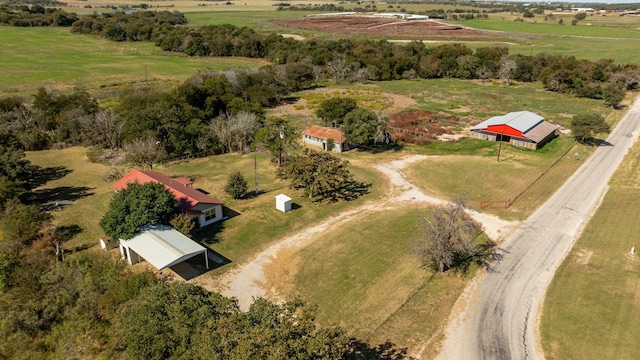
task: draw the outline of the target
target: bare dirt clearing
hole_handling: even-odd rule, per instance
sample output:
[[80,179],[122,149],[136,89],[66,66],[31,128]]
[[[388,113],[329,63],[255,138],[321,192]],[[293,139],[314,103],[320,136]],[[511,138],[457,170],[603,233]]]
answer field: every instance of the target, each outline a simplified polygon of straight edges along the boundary
[[284,116],[289,115],[312,116],[315,111],[315,105],[310,104],[309,100],[305,99],[307,93],[312,94],[325,94],[327,99],[333,97],[349,96],[359,98],[359,93],[362,97],[377,99],[373,102],[364,100],[362,106],[367,107],[374,107],[373,111],[379,111],[387,116],[401,109],[407,109],[418,104],[415,100],[406,96],[389,93],[378,93],[367,90],[355,91],[347,91],[332,89],[316,89],[302,94],[298,97],[290,100],[283,104],[278,106],[270,111],[270,114],[274,116]]
[[283,19],[271,20],[271,22],[279,26],[327,32],[330,33],[353,34],[385,35],[402,36],[418,36],[441,37],[458,38],[485,37],[495,37],[499,36],[497,32],[470,29],[459,26],[446,24],[430,20],[422,21],[412,21],[366,16],[333,16],[321,17],[318,16],[314,17],[306,17],[302,19]]
[[[211,290],[221,291],[223,295],[237,297],[241,308],[247,310],[255,297],[265,297],[278,302],[278,294],[267,287],[267,277],[265,273],[265,265],[272,263],[273,259],[278,257],[278,253],[283,250],[290,251],[301,248],[322,237],[320,235],[328,229],[346,225],[374,212],[387,211],[411,203],[444,204],[443,200],[426,195],[408,180],[402,172],[407,165],[414,162],[426,160],[426,156],[414,155],[374,166],[377,170],[383,173],[389,180],[388,197],[376,201],[372,201],[358,207],[343,212],[294,234],[279,240],[258,255],[248,263],[244,264],[214,280],[206,283],[196,280],[201,285]],[[483,224],[486,233],[495,240],[499,240],[514,230],[519,223],[511,221],[505,221],[493,216],[470,211],[470,215]]]

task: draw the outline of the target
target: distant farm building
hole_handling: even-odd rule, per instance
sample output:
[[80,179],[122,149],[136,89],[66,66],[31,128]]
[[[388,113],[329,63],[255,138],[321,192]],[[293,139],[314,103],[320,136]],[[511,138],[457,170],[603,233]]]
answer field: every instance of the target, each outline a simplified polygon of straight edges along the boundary
[[340,153],[344,151],[348,150],[347,138],[341,130],[335,128],[323,127],[315,125],[312,125],[303,131],[302,137],[303,143],[322,148],[325,151],[332,151]]
[[172,178],[161,173],[152,171],[133,170],[122,178],[113,184],[112,187],[116,192],[127,187],[128,184],[136,182],[140,184],[151,182],[161,183],[168,189],[181,204],[181,209],[192,217],[197,223],[198,227],[203,227],[213,223],[222,219],[223,215],[222,202],[209,196],[202,192],[192,188],[193,182],[185,178]]
[[471,128],[469,137],[492,141],[501,141],[508,142],[514,146],[532,149],[538,149],[556,136],[556,126],[545,121],[543,117],[534,113],[527,111],[520,111],[490,118]]

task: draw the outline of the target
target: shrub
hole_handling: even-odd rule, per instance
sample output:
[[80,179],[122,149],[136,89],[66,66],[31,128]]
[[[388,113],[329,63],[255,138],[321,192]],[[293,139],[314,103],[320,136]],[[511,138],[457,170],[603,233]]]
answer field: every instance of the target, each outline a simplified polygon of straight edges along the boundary
[[247,181],[239,170],[230,174],[226,185],[224,191],[235,199],[240,199],[246,196],[247,190],[248,188]]

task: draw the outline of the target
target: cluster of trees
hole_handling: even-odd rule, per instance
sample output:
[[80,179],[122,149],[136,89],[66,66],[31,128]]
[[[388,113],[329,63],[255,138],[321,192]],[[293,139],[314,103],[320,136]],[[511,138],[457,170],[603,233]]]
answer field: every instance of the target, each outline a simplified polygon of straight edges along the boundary
[[7,24],[13,26],[24,27],[51,26],[68,27],[72,25],[78,18],[76,14],[66,12],[60,9],[46,8],[38,4],[33,5],[30,7],[27,5],[16,5],[2,4],[0,7],[0,24]]
[[[505,78],[526,82],[541,81],[547,90],[572,93],[576,96],[603,99],[610,105],[616,106],[624,91],[635,88],[640,80],[640,69],[634,65],[615,65],[612,59],[605,59],[594,62],[567,56],[542,53],[533,56],[511,55],[506,47],[479,48],[475,51],[462,44],[448,44],[430,47],[418,42],[407,44],[393,44],[384,40],[350,39],[297,41],[274,34],[263,35],[245,27],[237,27],[227,24],[193,28],[172,26],[168,23],[157,24],[151,21],[144,24],[148,30],[140,31],[150,35],[146,37],[134,38],[126,36],[118,40],[152,40],[164,50],[182,52],[191,56],[238,56],[267,59],[278,65],[287,64],[285,68],[274,68],[274,72],[285,72],[284,78],[289,88],[296,88],[295,84],[310,84],[316,79],[329,77],[338,82],[350,82],[421,78],[497,79]],[[91,18],[74,23],[74,31],[101,34],[110,38],[104,30],[113,19],[104,15],[96,15]],[[137,22],[119,22],[132,28],[143,27]],[[136,18],[155,18],[142,11]],[[125,19],[130,15],[118,15]],[[132,33],[140,32],[132,29]]]
[[71,29],[72,33],[99,35],[114,41],[154,41],[159,33],[170,31],[174,25],[179,25],[186,24],[187,20],[182,13],[175,11],[171,12],[167,11],[151,12],[153,11],[142,11],[129,14],[125,14],[121,12],[96,14],[81,17],[74,22]]
[[340,127],[344,132],[346,137],[350,143],[355,144],[366,145],[389,144],[394,142],[394,136],[387,128],[388,119],[383,115],[370,110],[358,107],[356,99],[347,97],[335,97],[322,101],[315,114],[324,121],[325,126]]
[[316,79],[331,78],[337,83],[419,78],[506,79],[526,82],[541,81],[547,90],[570,93],[582,97],[604,99],[607,105],[617,106],[624,95],[624,91],[636,88],[640,79],[639,66],[614,64],[612,58],[593,62],[568,56],[542,53],[533,56],[511,55],[506,47],[479,48],[475,51],[461,44],[448,44],[428,47],[421,43],[393,44],[384,40],[376,41],[364,39],[339,39],[298,41],[273,34],[259,34],[251,29],[228,24],[197,27],[175,26],[186,23],[186,18],[179,12],[158,12],[144,11],[133,14],[96,14],[76,20],[72,27],[72,32],[99,35],[115,41],[153,41],[165,51],[181,52],[191,56],[237,56],[266,59],[276,64],[251,79],[252,85],[245,88],[244,101],[248,96],[263,106],[277,101],[278,95],[310,86]]
[[0,357],[37,359],[58,358],[124,358],[164,359],[173,358],[206,359],[213,357],[228,359],[279,358],[285,353],[288,357],[304,359],[344,359],[355,358],[359,348],[367,348],[366,344],[350,339],[341,328],[321,328],[315,321],[315,308],[298,302],[275,305],[263,299],[257,300],[247,312],[240,311],[236,301],[191,284],[159,282],[150,272],[130,273],[124,261],[115,261],[101,253],[84,251],[69,257],[62,263],[55,264],[39,249],[31,247],[22,251],[19,258],[14,260],[13,269],[4,279],[4,288],[0,289],[0,310],[3,315],[0,321]]
[[318,200],[329,200],[333,201],[341,199],[349,200],[359,196],[367,191],[367,185],[355,181],[348,167],[349,162],[341,159],[333,155],[329,152],[318,152],[305,148],[302,153],[291,157],[288,161],[278,168],[276,174],[278,178],[290,180],[290,187],[294,189],[302,189],[305,196]]
[[[267,66],[255,71],[229,71],[222,73],[202,70],[170,92],[164,92],[148,87],[135,87],[124,90],[120,95],[116,105],[108,109],[99,107],[97,100],[82,89],[77,89],[70,93],[63,93],[39,89],[32,101],[15,96],[0,99],[0,133],[12,146],[26,150],[48,149],[55,144],[83,145],[114,149],[124,148],[129,149],[130,159],[141,166],[148,166],[162,158],[205,152],[218,153],[237,151],[241,153],[259,145],[256,139],[262,127],[269,126],[271,131],[279,125],[264,118],[264,107],[276,105],[289,92],[311,87],[313,79],[312,67],[304,64],[287,64],[275,66]],[[287,137],[289,141],[295,134],[287,124]],[[272,143],[264,133],[264,142],[267,147]]]

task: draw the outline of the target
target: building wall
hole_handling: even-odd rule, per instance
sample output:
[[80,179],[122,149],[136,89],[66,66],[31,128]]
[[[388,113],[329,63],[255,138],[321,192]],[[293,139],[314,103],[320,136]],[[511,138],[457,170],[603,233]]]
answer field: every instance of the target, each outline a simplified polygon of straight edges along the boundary
[[[327,139],[321,139],[309,136],[310,135],[303,135],[303,143],[321,148],[325,151],[327,151]],[[338,153],[348,150],[346,143],[340,144],[338,142],[334,142],[334,146],[331,150]]]
[[[538,144],[534,142],[516,138],[512,137],[509,142],[513,146],[526,148],[535,150],[538,148]],[[477,131],[470,131],[470,137],[473,138],[490,141],[496,141],[498,135],[494,134],[485,133]]]
[[206,218],[206,214],[204,213],[198,214],[194,217],[197,219],[199,227],[203,227],[209,225],[218,221],[222,220],[223,216],[223,212],[222,205],[214,205],[213,209],[215,210],[215,216],[211,218],[208,221]]

